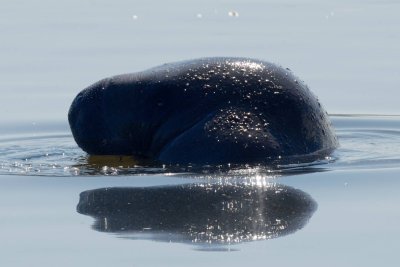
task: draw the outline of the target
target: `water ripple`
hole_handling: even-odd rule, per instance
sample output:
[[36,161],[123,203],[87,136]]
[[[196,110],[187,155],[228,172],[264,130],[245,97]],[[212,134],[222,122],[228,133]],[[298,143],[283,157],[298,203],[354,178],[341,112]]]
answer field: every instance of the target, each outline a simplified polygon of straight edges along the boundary
[[172,166],[158,165],[153,163],[137,162],[132,158],[127,156],[121,157],[117,156],[101,157],[89,156],[78,147],[69,133],[24,135],[0,136],[0,174],[15,175],[48,176],[117,175],[136,175],[161,173],[168,174],[185,173],[216,174],[225,174],[233,176],[254,175],[263,175],[274,176],[296,174],[308,172],[325,171],[344,169],[365,169],[398,168],[400,164],[400,117],[374,116],[350,116],[331,116],[339,138],[340,147],[332,156],[322,160],[304,164],[283,164],[279,162],[268,165],[243,165],[203,166],[199,168],[192,166]]

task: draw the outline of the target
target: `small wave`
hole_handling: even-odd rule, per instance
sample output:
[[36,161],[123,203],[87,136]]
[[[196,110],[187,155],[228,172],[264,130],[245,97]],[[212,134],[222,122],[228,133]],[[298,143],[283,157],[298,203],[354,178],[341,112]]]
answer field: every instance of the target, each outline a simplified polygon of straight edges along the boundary
[[392,168],[397,168],[400,164],[400,117],[396,116],[376,116],[333,117],[333,122],[335,126],[340,143],[340,148],[333,154],[337,160],[328,169],[369,169]]
[[132,157],[106,156],[89,156],[77,146],[71,134],[67,133],[25,135],[21,133],[17,135],[0,137],[0,175],[61,176],[119,175],[174,174],[181,174],[222,175],[235,177],[256,175],[271,176],[289,175],[321,171],[329,171],[341,169],[363,169],[397,168],[400,164],[400,117],[378,116],[347,116],[331,116],[339,138],[340,148],[336,150],[332,156],[321,160],[304,163],[287,163],[277,161],[267,165],[243,165],[193,166],[181,166],[177,165],[169,166],[135,161]]

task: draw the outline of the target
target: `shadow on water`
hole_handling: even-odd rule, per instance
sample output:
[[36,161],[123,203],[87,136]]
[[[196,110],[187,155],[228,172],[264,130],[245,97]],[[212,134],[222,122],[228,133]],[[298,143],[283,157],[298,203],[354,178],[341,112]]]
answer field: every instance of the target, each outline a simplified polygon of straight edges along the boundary
[[200,183],[172,186],[122,188],[114,187],[83,191],[76,209],[79,213],[92,216],[95,220],[93,227],[96,231],[114,233],[123,238],[197,244],[199,249],[206,250],[221,250],[226,245],[250,241],[270,239],[293,233],[305,226],[317,207],[317,203],[305,192],[288,186],[277,184],[252,185],[238,184],[232,184],[228,185]]

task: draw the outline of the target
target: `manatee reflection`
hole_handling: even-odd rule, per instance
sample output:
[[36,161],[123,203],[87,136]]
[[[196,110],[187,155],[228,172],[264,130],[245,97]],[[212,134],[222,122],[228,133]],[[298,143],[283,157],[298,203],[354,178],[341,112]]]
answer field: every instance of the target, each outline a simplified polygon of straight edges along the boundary
[[103,188],[81,192],[77,211],[82,214],[89,215],[95,218],[94,229],[104,232],[118,233],[125,237],[163,241],[210,243],[235,243],[247,241],[275,238],[292,233],[304,227],[316,209],[317,205],[315,201],[303,191],[286,186],[275,184],[264,186],[234,185],[202,184],[190,184],[186,185],[133,188]]

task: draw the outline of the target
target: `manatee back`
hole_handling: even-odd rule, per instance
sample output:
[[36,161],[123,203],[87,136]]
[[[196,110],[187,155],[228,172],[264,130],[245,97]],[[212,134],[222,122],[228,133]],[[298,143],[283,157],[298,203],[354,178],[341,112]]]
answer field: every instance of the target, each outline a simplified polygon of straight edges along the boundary
[[[263,162],[283,157],[299,157],[314,155],[318,158],[328,155],[337,145],[337,140],[326,112],[305,84],[292,74],[289,70],[267,62],[241,58],[207,58],[203,59],[167,64],[142,72],[111,77],[86,89],[84,96],[78,96],[81,100],[75,100],[70,111],[70,122],[77,144],[90,154],[128,154],[152,159],[167,163],[189,163],[206,164]],[[88,115],[88,109],[93,113]]]

